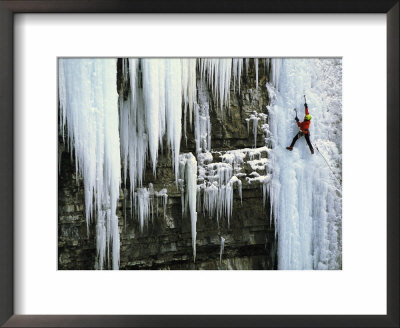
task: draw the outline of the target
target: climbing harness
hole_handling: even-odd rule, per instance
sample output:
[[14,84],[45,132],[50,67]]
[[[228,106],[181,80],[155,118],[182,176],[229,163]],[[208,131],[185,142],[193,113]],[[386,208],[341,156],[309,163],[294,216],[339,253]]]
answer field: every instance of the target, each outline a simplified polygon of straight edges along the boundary
[[317,146],[315,145],[317,144],[312,144],[317,150],[320,154],[326,163],[327,165],[330,169],[333,175],[338,182],[342,185],[342,181],[341,179],[339,180],[336,176],[336,175],[326,159],[323,155],[319,150]]

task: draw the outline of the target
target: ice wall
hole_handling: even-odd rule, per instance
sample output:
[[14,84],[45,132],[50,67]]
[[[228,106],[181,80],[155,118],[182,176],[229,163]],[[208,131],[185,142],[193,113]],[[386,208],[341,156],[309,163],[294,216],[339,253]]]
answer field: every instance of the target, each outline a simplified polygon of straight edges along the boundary
[[[341,59],[273,59],[271,72],[272,84],[267,86],[274,98],[269,109],[269,121],[272,147],[269,170],[272,176],[268,189],[278,237],[278,269],[341,269],[341,103]],[[304,115],[304,100],[303,95],[307,95],[307,101],[312,118],[310,130],[311,140],[320,151],[315,150],[315,155],[311,154],[304,138],[298,140],[292,152],[285,149],[299,130],[294,120],[295,114],[293,109],[297,108],[301,121]],[[323,160],[324,155],[329,165]]]

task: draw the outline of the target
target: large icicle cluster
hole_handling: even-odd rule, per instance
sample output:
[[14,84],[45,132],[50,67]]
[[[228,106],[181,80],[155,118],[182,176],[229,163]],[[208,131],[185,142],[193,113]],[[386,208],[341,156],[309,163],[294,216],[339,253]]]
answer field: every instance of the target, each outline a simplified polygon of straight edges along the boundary
[[[221,156],[223,162],[231,164],[233,166],[234,172],[235,177],[245,177],[245,181],[248,183],[256,182],[261,184],[263,189],[263,204],[265,208],[267,186],[271,179],[271,176],[268,172],[271,163],[266,157],[262,157],[263,152],[266,156],[271,150],[266,146],[262,146],[264,147],[249,149],[251,148],[247,148],[227,151],[226,153]],[[253,171],[250,176],[246,176],[246,174],[241,172],[244,164],[250,165],[250,166]],[[241,195],[241,186],[239,186],[239,191]]]
[[184,114],[188,113],[191,125],[194,105],[196,101],[196,59],[130,59],[124,60],[123,67],[129,66],[123,70],[125,79],[130,81],[130,90],[128,99],[122,99],[121,114],[121,135],[122,155],[125,163],[124,180],[129,176],[131,189],[132,192],[138,183],[141,186],[147,151],[151,160],[154,174],[156,174],[156,170],[158,154],[165,134],[167,139],[167,144],[172,154],[176,180],[178,180],[179,158],[182,129],[182,108],[184,108]]
[[[211,153],[207,152],[199,155],[199,163],[198,167],[199,173],[198,180],[199,184],[197,188],[198,196],[197,195],[198,208],[202,210],[203,213],[207,213],[211,217],[216,217],[217,221],[224,216],[227,220],[229,228],[230,224],[230,220],[232,215],[233,201],[233,195],[234,185],[236,184],[240,198],[242,199],[242,182],[236,175],[232,175],[234,171],[233,167],[235,167],[235,174],[241,170],[230,160],[233,155],[229,155],[228,161],[219,163],[212,163],[213,157]],[[224,154],[220,157],[224,160]],[[243,159],[244,155],[241,158],[243,164]]]
[[262,126],[261,126],[265,134],[265,138],[268,138],[270,134],[269,127],[268,123],[267,122],[268,115],[264,113],[259,113],[255,111],[249,116],[249,117],[245,119],[247,126],[247,130],[249,135],[250,129],[250,121],[252,122],[253,126],[254,146],[256,149],[257,145],[257,139],[258,123],[261,118],[263,119],[263,123]]
[[59,59],[59,80],[60,126],[62,134],[67,127],[70,149],[75,153],[76,175],[83,176],[84,183],[86,216],[87,226],[96,215],[97,265],[101,270],[110,256],[110,249],[112,253],[112,269],[119,269],[119,236],[118,219],[116,212],[120,183],[120,150],[118,124],[118,96],[116,88],[116,59]]
[[[230,91],[231,79],[233,75],[233,87],[235,92],[237,83],[238,87],[239,94],[240,92],[241,77],[243,69],[243,58],[221,58],[217,59],[205,58],[199,60],[200,72],[200,76],[202,80],[206,79],[216,101],[222,112],[225,106],[229,108],[230,98]],[[254,59],[256,72],[256,88],[258,88],[258,59]],[[248,71],[249,63],[249,59],[246,57],[246,74]]]
[[154,185],[150,183],[148,188],[137,188],[134,194],[134,202],[136,210],[138,220],[141,232],[143,232],[143,227],[148,225],[149,219],[153,220],[156,211],[158,207],[159,198],[161,198],[161,203],[163,207],[164,217],[165,217],[166,208],[168,196],[165,188],[158,192],[154,190],[153,186]]
[[230,219],[232,215],[233,199],[233,187],[234,183],[238,183],[239,192],[241,196],[241,181],[236,176],[232,176],[232,165],[225,163],[213,163],[205,166],[204,176],[199,179],[203,181],[203,183],[199,185],[198,194],[199,192],[198,198],[200,202],[201,193],[203,196],[203,212],[208,213],[209,216],[214,217],[214,215],[218,221],[223,216],[227,218],[229,227],[230,223]]
[[[340,122],[341,110],[341,59],[272,59],[272,85],[267,87],[275,90],[275,97],[269,111],[271,138],[273,149],[270,154],[272,180],[268,185],[270,201],[278,237],[278,269],[341,269],[341,187],[340,183],[341,171],[341,126]],[[285,149],[298,130],[294,120],[293,108],[298,108],[299,114],[304,108],[304,94],[306,94],[312,120],[310,129],[311,139],[328,161],[329,167],[318,151],[312,156],[303,138],[298,140],[292,153]],[[334,176],[330,170],[329,165],[334,170]]]
[[200,70],[202,79],[206,76],[210,87],[216,100],[217,100],[221,111],[223,111],[224,106],[229,106],[230,92],[230,85],[232,69],[232,59],[211,59],[207,58],[205,59],[200,59]]

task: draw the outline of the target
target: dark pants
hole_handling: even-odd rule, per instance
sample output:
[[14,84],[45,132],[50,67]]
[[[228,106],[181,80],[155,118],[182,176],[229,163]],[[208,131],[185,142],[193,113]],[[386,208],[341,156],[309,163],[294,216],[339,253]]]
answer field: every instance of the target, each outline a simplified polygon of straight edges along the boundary
[[313,151],[312,143],[311,145],[310,137],[309,133],[307,133],[299,132],[293,139],[291,144],[290,147],[293,147],[296,142],[300,137],[304,136],[308,145],[311,151],[312,149]]

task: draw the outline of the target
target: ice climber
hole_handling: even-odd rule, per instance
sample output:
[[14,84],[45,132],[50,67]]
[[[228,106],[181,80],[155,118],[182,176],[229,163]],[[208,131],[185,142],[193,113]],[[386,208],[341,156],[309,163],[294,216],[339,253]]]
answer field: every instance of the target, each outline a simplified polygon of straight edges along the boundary
[[309,129],[311,122],[311,115],[309,114],[308,107],[307,103],[304,104],[305,108],[305,115],[304,120],[303,122],[299,122],[299,120],[297,116],[297,111],[296,113],[296,117],[295,119],[300,129],[300,130],[293,139],[291,145],[285,148],[291,151],[293,150],[293,147],[298,139],[303,136],[304,136],[312,154],[314,154],[314,150],[311,143],[310,138],[310,134]]

